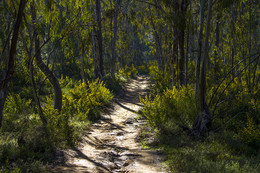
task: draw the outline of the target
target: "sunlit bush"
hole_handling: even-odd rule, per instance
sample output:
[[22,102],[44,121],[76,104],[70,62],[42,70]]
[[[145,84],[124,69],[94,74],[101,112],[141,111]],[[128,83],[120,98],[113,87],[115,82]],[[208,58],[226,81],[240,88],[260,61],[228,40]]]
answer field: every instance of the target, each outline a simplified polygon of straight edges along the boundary
[[142,113],[148,120],[150,124],[153,128],[157,128],[167,130],[172,130],[168,128],[172,128],[174,127],[169,127],[169,123],[171,126],[178,125],[186,125],[191,126],[194,119],[199,113],[199,109],[195,99],[194,92],[193,88],[191,86],[183,87],[177,90],[175,86],[173,89],[168,89],[161,95],[157,94],[153,100],[150,96],[146,96],[144,99],[140,98],[142,104],[144,104],[144,108],[142,109]]
[[171,78],[171,74],[167,71],[161,72],[163,71],[159,71],[158,64],[156,61],[151,61],[149,65],[149,72],[150,76],[151,84],[150,88],[152,93],[154,94],[163,93],[166,88],[170,88],[172,87]]
[[[111,103],[113,96],[110,92],[100,80],[84,83],[66,78],[61,80],[61,84],[65,92],[63,92],[63,108],[60,113],[53,108],[53,96],[42,97],[41,101],[41,105],[43,109],[43,117],[47,120],[47,124],[43,125],[40,117],[41,117],[33,107],[33,103],[31,99],[21,98],[20,94],[10,94],[7,99],[4,112],[3,125],[0,131],[0,169],[4,170],[6,169],[13,170],[12,166],[8,166],[10,162],[15,165],[18,171],[29,172],[43,166],[46,162],[51,161],[54,157],[55,148],[63,148],[68,146],[77,144],[83,131],[89,126],[91,120],[97,119],[102,111]],[[19,143],[19,138],[23,141]]]
[[103,82],[97,79],[96,81],[90,82],[87,84],[83,82],[77,86],[69,90],[68,91],[69,95],[64,95],[63,100],[64,105],[63,108],[63,113],[68,114],[73,117],[78,117],[80,121],[81,120],[92,119],[92,120],[98,118],[99,115],[98,115],[100,111],[97,109],[102,109],[102,107],[106,106],[110,103],[111,103],[113,96],[103,83]]
[[125,65],[125,66],[124,68],[120,68],[118,73],[120,74],[118,75],[121,75],[127,78],[127,79],[134,78],[135,78],[138,72],[138,71],[133,64],[130,66]]

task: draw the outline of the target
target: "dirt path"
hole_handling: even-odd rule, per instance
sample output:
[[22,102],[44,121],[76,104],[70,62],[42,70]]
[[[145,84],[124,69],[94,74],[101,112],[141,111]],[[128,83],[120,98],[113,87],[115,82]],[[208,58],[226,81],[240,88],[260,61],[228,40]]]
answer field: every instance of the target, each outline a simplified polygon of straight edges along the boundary
[[138,77],[138,79],[133,81],[127,85],[127,89],[126,94],[123,99],[117,99],[117,100],[114,106],[114,111],[109,115],[105,115],[97,122],[92,125],[92,130],[87,133],[79,147],[73,150],[69,150],[65,152],[66,158],[66,164],[63,166],[58,166],[53,169],[53,172],[80,172],[99,173],[114,172],[137,173],[153,173],[164,172],[160,165],[161,155],[157,152],[144,149],[142,147],[136,140],[141,125],[146,123],[145,120],[137,120],[138,116],[134,113],[141,108],[139,101],[139,95],[144,95],[148,86],[148,81],[146,77]]

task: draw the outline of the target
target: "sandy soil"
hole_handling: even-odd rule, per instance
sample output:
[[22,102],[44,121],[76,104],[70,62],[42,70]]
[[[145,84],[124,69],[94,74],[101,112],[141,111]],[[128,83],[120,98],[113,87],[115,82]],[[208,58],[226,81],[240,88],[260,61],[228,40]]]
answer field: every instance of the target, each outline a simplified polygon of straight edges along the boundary
[[108,115],[103,115],[100,121],[93,124],[90,131],[87,131],[81,144],[77,148],[64,151],[66,160],[65,164],[56,166],[52,171],[55,172],[72,172],[101,173],[114,172],[137,173],[152,173],[165,172],[160,163],[163,156],[158,152],[145,149],[136,141],[141,126],[147,123],[145,120],[138,120],[138,116],[136,113],[141,107],[139,100],[139,95],[143,96],[146,94],[146,90],[148,86],[148,78],[141,76],[129,83],[126,88],[126,93],[124,98],[116,99],[113,111]]

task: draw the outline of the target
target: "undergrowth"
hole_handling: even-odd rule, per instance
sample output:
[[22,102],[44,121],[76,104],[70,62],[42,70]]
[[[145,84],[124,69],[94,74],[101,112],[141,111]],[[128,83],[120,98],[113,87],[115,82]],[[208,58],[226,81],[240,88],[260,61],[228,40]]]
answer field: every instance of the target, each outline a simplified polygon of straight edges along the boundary
[[60,113],[52,107],[53,103],[53,96],[41,97],[41,104],[43,108],[43,115],[47,121],[47,126],[43,126],[39,115],[34,108],[34,103],[32,99],[23,98],[18,94],[11,93],[8,97],[5,106],[3,121],[3,125],[0,131],[0,171],[5,172],[47,172],[48,162],[52,162],[55,157],[55,152],[57,148],[66,148],[77,144],[80,139],[83,131],[87,129],[91,122],[96,120],[100,117],[100,113],[106,110],[110,106],[113,96],[109,90],[105,86],[103,82],[97,79],[91,82],[84,83],[80,81],[74,81],[68,77],[60,79],[60,81],[63,92],[63,108],[61,113]]
[[[228,81],[226,81],[220,86],[212,100],[210,111],[214,110],[212,124],[213,126],[210,132],[200,139],[195,140],[189,136],[189,131],[192,127],[193,123],[200,112],[198,101],[195,95],[194,86],[191,85],[174,87],[171,86],[171,77],[165,72],[160,72],[156,63],[151,63],[149,67],[151,78],[151,93],[143,99],[139,99],[144,106],[139,113],[146,118],[150,127],[150,131],[143,131],[140,142],[147,147],[165,151],[165,162],[170,172],[250,172],[260,172],[260,161],[259,148],[260,150],[259,97],[259,83],[249,90],[246,82],[237,80],[228,86]],[[210,100],[217,86],[211,85],[206,100]],[[156,138],[149,141],[151,135],[152,133]]]

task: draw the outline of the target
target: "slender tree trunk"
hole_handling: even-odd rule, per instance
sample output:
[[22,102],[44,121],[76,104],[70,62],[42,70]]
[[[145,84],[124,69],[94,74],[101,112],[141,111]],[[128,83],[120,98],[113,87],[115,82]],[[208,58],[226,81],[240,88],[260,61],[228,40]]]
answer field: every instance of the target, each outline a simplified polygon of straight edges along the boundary
[[[231,17],[232,21],[231,19],[232,23],[231,21],[232,29],[231,33],[232,41],[232,51],[231,68],[233,68],[235,61],[234,59],[237,53],[237,48],[236,48],[237,46],[235,34],[236,32],[235,21],[236,23],[235,11],[233,6],[232,4],[231,11]],[[234,71],[236,70],[232,71],[232,79],[235,75],[236,71]]]
[[208,43],[210,32],[211,14],[211,12],[212,0],[209,0],[208,5],[208,11],[207,18],[206,31],[205,36],[204,47],[202,63],[201,75],[200,86],[201,84],[200,93],[200,100],[201,110],[202,112],[206,110],[207,111],[206,96],[206,62],[208,58],[209,48],[209,43]]
[[83,46],[81,51],[82,51],[81,57],[80,55],[81,62],[81,66],[80,64],[81,70],[81,75],[83,82],[87,83],[85,82],[87,82],[84,68],[85,68],[85,60],[84,62],[85,54],[85,50]]
[[188,60],[189,48],[190,45],[189,44],[190,34],[189,29],[188,27],[188,32],[186,44],[186,55],[185,64],[186,62],[185,67],[185,74],[186,74],[185,79],[185,83],[187,86],[188,82],[188,62],[189,58]]
[[149,5],[150,18],[149,18],[151,22],[153,30],[153,34],[155,39],[156,50],[157,64],[158,62],[159,71],[163,71],[163,59],[162,55],[161,46],[160,38],[155,26],[151,11],[150,7]]
[[30,47],[28,48],[26,44],[27,44],[25,40],[22,31],[21,34],[21,38],[22,36],[24,46],[26,50],[27,54],[29,58],[29,63],[30,79],[32,87],[34,99],[36,104],[37,109],[38,107],[38,112],[40,116],[40,118],[42,122],[44,127],[47,127],[47,121],[45,117],[43,115],[43,111],[40,102],[40,100],[37,93],[36,84],[34,78],[34,72],[33,63],[34,57],[32,57],[33,39],[33,37],[30,31],[30,27],[29,27],[27,22],[25,20],[29,34],[30,40]]
[[103,44],[102,33],[102,29],[101,12],[101,7],[100,0],[96,0],[96,21],[98,25],[97,33],[96,38],[97,38],[98,56],[97,55],[98,59],[98,65],[99,69],[95,70],[96,74],[95,73],[96,78],[100,78],[102,81],[104,76],[104,72],[103,55]]
[[180,85],[183,86],[181,85],[186,85],[185,64],[185,57],[184,42],[184,30],[182,29],[179,33],[179,43],[180,55],[179,66],[180,72],[179,76],[180,80]]
[[190,2],[186,0],[182,0],[180,8],[181,14],[182,24],[179,28],[179,40],[180,58],[179,64],[180,72],[180,84],[182,85],[186,85],[186,81],[185,64],[185,38],[186,20],[186,14],[189,3]]
[[26,3],[26,0],[20,0],[19,8],[16,20],[14,27],[12,41],[11,39],[11,44],[9,56],[8,61],[7,69],[6,73],[5,71],[1,72],[4,74],[1,74],[2,78],[0,82],[0,128],[2,127],[2,123],[3,113],[4,106],[10,85],[14,71],[15,66],[14,68],[16,50],[19,32],[20,26],[22,21],[23,11],[25,7]]
[[198,51],[196,63],[196,79],[195,92],[197,96],[199,95],[199,91],[200,85],[199,87],[200,81],[200,68],[201,58],[202,42],[203,31],[204,19],[204,12],[205,0],[200,0],[200,22],[198,38],[198,43],[197,47]]
[[94,63],[94,74],[93,76],[95,79],[96,75],[96,73],[97,75],[99,70],[98,67],[98,61],[97,63],[98,59],[96,54],[97,52],[97,50],[96,41],[97,43],[96,38],[96,30],[94,25],[93,28],[93,29],[91,33],[92,37],[92,51]]
[[172,82],[173,86],[176,86],[176,74],[175,74],[177,69],[176,69],[178,62],[178,41],[177,34],[177,30],[176,25],[174,29],[174,34],[173,47],[172,68]]
[[211,121],[212,121],[208,108],[206,101],[206,61],[208,57],[209,47],[209,43],[208,43],[210,32],[211,14],[212,4],[212,0],[209,0],[208,4],[208,8],[207,19],[204,44],[204,48],[202,60],[202,64],[200,82],[200,99],[201,115],[197,117],[197,118],[194,124],[193,125],[193,132],[197,135],[203,135],[204,133],[209,131],[211,127]]
[[[36,57],[35,55],[37,65],[44,74],[48,79],[52,85],[54,89],[54,109],[56,109],[60,112],[62,108],[62,93],[60,85],[58,80],[51,70],[48,67],[43,61],[41,56],[41,52],[40,43],[36,27],[34,25],[35,33],[35,49]],[[32,19],[34,23],[36,21],[36,17],[35,4],[31,7],[33,8],[32,12],[33,10]]]
[[30,61],[29,67],[30,73],[30,78],[33,90],[34,100],[35,98],[36,106],[38,107],[38,111],[42,122],[45,127],[47,126],[47,121],[45,117],[43,116],[43,112],[40,102],[40,100],[37,93],[35,80],[34,79],[33,63],[33,60],[30,53],[30,55],[29,54],[29,51],[28,53],[29,57],[30,56],[30,58],[29,62]]
[[219,38],[220,34],[218,33],[220,33],[219,24],[219,20],[221,16],[220,15],[219,13],[217,16],[216,26],[215,41],[215,45],[217,50],[215,50],[214,54],[215,58],[214,67],[214,73],[215,73],[214,75],[216,80],[218,80],[218,76],[217,73],[219,70],[218,62],[217,60],[219,57],[218,58],[219,54],[218,55],[219,47]]
[[116,48],[117,32],[117,19],[119,11],[120,1],[121,0],[115,0],[115,7],[114,20],[113,35],[114,35],[112,41],[112,61],[111,76],[114,77],[115,77],[116,65]]

